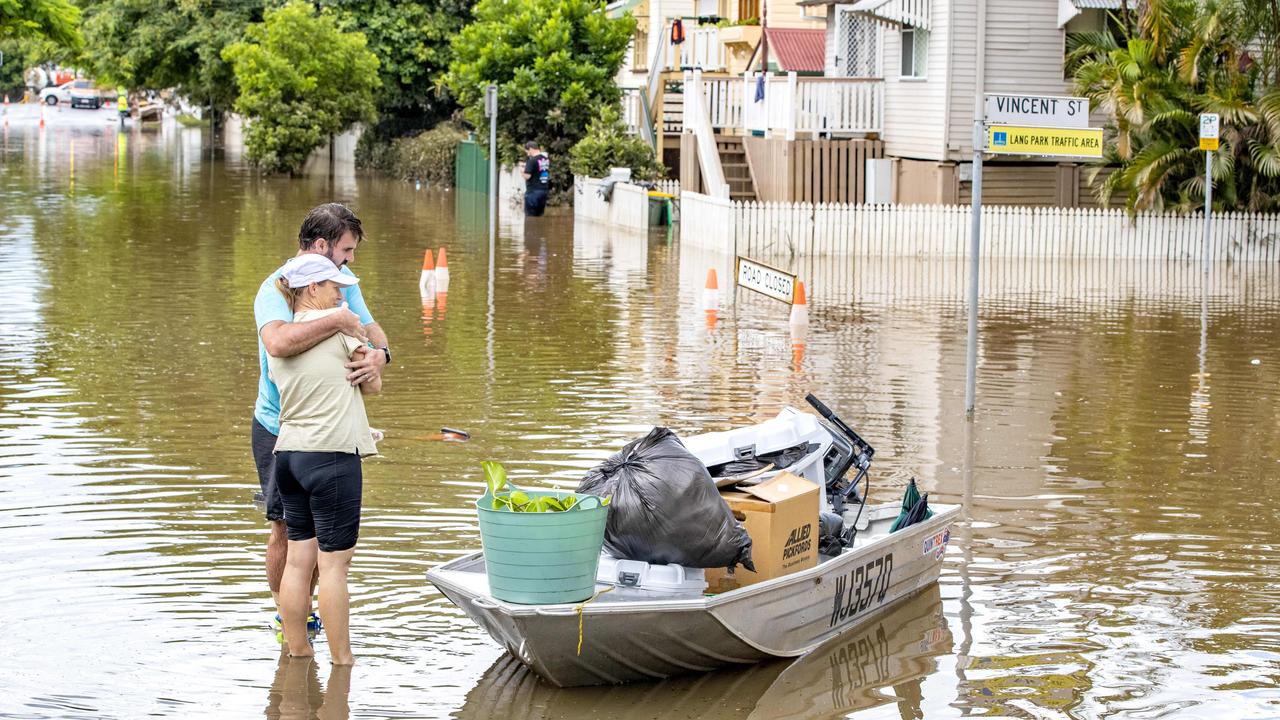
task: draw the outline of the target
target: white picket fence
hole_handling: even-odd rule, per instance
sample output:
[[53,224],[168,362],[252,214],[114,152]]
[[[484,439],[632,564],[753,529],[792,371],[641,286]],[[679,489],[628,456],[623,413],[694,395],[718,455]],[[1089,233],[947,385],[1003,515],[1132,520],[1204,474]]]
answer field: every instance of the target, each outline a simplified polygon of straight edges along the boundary
[[[901,256],[959,258],[968,255],[971,207],[941,204],[914,206],[735,202],[686,191],[681,194],[681,242],[758,257],[852,256],[865,257]],[[1075,259],[1098,258],[1130,258],[1200,260],[1203,224],[1199,217],[1145,212],[1132,217],[1120,209],[984,206],[982,256]],[[1280,262],[1280,214],[1232,213],[1214,215],[1210,260],[1240,262]]]

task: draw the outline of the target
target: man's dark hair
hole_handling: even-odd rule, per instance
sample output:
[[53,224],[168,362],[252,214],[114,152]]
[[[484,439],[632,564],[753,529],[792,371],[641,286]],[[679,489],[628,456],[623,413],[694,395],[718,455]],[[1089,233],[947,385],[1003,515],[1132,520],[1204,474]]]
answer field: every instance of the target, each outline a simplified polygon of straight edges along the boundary
[[541,149],[540,144],[536,141],[531,141],[525,142],[525,149],[528,150],[537,149]]
[[326,203],[313,208],[303,220],[299,234],[299,245],[301,250],[311,250],[316,241],[322,238],[327,240],[331,247],[337,243],[345,233],[350,232],[358,243],[364,239],[364,235],[361,222],[351,210],[339,203]]

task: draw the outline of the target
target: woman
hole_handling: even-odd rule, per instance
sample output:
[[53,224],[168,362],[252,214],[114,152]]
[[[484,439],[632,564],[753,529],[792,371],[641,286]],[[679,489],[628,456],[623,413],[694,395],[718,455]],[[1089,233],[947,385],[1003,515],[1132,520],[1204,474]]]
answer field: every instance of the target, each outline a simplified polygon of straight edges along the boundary
[[[318,565],[320,617],[324,620],[333,664],[349,665],[355,662],[350,648],[347,573],[358,535],[362,486],[361,457],[377,453],[361,396],[381,391],[380,377],[353,388],[347,381],[345,364],[363,343],[355,338],[338,332],[303,353],[287,358],[268,357],[268,369],[281,394],[281,429],[275,448],[275,479],[283,499],[288,541],[287,563],[281,585],[280,602],[286,648],[291,656],[309,656],[315,654],[306,636],[313,573]],[[286,264],[276,284],[285,296],[296,321],[312,320],[336,311],[342,303],[341,287],[358,283],[355,277],[343,274],[328,258],[318,254],[304,254]]]

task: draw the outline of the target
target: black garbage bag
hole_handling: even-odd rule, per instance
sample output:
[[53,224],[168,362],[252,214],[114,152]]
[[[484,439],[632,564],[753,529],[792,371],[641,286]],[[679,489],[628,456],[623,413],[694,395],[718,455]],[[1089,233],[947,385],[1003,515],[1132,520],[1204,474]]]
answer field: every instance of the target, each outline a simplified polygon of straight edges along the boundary
[[590,471],[580,483],[577,491],[611,497],[604,543],[606,550],[616,557],[660,564],[672,564],[700,568],[732,567],[740,564],[752,572],[751,540],[746,531],[736,520],[701,461],[686,449],[674,433],[667,428],[654,428],[647,436],[630,442],[617,453]]

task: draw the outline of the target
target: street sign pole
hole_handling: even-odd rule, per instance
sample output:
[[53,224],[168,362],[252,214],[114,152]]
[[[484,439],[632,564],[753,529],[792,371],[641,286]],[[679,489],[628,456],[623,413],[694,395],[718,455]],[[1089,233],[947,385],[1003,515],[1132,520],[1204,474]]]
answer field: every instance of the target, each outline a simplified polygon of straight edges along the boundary
[[490,135],[489,150],[490,162],[489,185],[490,196],[489,201],[489,232],[491,242],[496,236],[496,231],[498,208],[497,137],[498,105],[498,86],[491,84],[486,87],[485,104],[485,109],[490,121]]
[[1214,152],[1209,149],[1206,153],[1205,172],[1205,203],[1202,248],[1202,273],[1207,276],[1209,269],[1209,250],[1212,232],[1211,225],[1212,181],[1211,177],[1213,157]]
[[978,310],[979,254],[981,243],[981,216],[983,153],[986,135],[982,118],[975,117],[973,137],[972,194],[970,260],[968,303],[968,332],[967,341],[965,407],[967,416],[971,418],[974,414],[976,401],[976,353],[978,321]]
[[1212,202],[1212,171],[1213,153],[1219,148],[1220,128],[1220,115],[1213,113],[1204,113],[1199,116],[1200,129],[1199,134],[1200,149],[1206,151],[1205,168],[1205,202],[1202,247],[1202,273],[1206,279],[1209,271],[1209,251],[1212,234],[1211,222]]

